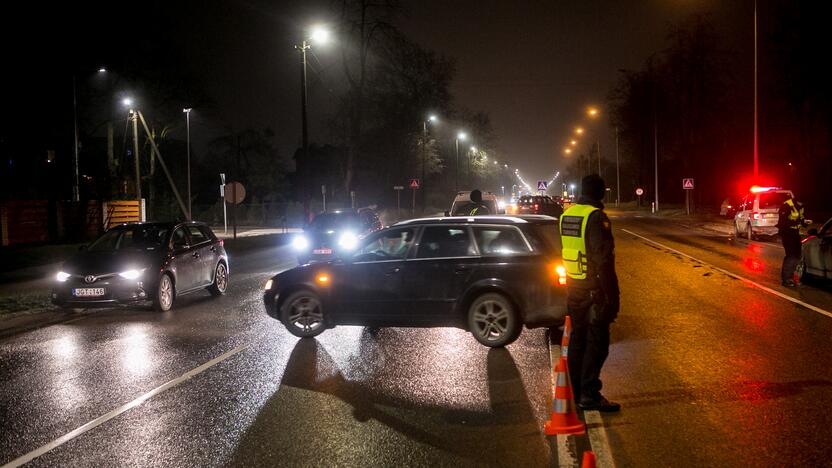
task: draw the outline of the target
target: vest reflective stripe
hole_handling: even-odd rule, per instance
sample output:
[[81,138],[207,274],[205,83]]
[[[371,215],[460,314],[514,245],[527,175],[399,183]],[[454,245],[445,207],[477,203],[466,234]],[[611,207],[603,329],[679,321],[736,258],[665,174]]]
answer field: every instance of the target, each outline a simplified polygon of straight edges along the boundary
[[560,219],[560,226],[562,245],[562,255],[565,269],[568,277],[572,279],[586,279],[588,265],[586,256],[587,252],[585,237],[586,226],[588,218],[593,212],[598,210],[598,208],[590,205],[574,205],[564,212]]
[[[791,221],[798,221],[803,219],[803,208],[798,209],[795,205],[792,199],[787,199],[784,203],[790,207],[790,212],[787,218]],[[800,227],[799,223],[788,227],[795,229],[799,229]]]

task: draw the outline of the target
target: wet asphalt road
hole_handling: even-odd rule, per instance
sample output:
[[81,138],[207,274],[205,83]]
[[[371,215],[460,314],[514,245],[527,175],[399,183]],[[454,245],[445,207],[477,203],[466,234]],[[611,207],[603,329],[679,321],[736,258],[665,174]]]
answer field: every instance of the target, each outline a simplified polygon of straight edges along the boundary
[[[525,330],[519,341],[502,351],[483,348],[462,330],[334,328],[314,340],[297,340],[263,313],[259,287],[270,274],[295,264],[287,247],[271,247],[232,256],[232,281],[228,296],[213,300],[207,293],[183,297],[171,313],[158,314],[148,310],[102,310],[85,317],[0,340],[0,464],[33,451],[220,356],[227,358],[172,386],[32,460],[30,466],[157,466],[466,465],[548,466],[558,463],[556,451],[541,433],[550,397],[550,363],[544,330]],[[832,319],[721,273],[713,265],[832,312],[830,288],[818,285],[787,291],[777,282],[781,250],[774,245],[728,239],[725,235],[645,218],[613,218],[618,250],[618,269],[623,293],[621,314],[613,329],[611,355],[603,375],[606,395],[625,405],[621,414],[603,416],[613,458],[618,466],[824,466],[832,455],[828,434],[832,417],[832,371],[826,363],[832,349]],[[699,263],[626,233],[623,228],[707,262]],[[579,452],[590,445],[585,437],[569,438],[569,447]]]

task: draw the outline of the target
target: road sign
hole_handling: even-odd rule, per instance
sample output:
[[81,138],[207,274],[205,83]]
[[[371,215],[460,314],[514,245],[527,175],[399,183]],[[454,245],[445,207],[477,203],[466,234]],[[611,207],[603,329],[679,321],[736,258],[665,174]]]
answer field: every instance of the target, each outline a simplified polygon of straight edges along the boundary
[[410,188],[413,189],[418,189],[420,186],[420,180],[418,179],[411,179],[409,185]]
[[691,190],[694,189],[694,179],[692,178],[684,178],[683,181],[683,189],[687,190]]
[[546,181],[538,181],[537,184],[537,190],[542,191],[543,191],[547,190],[548,182]]
[[403,190],[404,190],[404,186],[394,186],[393,189],[398,191]]
[[225,198],[226,202],[234,204],[238,204],[242,203],[246,196],[246,192],[244,187],[241,183],[237,182],[231,182],[225,185]]
[[639,196],[643,195],[644,191],[642,188],[637,188],[635,192],[637,196]]

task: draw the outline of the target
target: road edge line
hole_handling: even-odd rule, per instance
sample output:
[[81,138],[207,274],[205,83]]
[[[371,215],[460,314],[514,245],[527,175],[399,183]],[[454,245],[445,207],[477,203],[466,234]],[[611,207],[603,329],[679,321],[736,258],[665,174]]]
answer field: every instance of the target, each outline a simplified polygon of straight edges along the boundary
[[769,293],[823,315],[832,318],[832,312],[824,310],[816,306],[809,304],[744,277],[736,274],[707,262],[643,236],[622,228],[621,230],[624,232],[642,239],[664,249],[668,250],[700,263],[704,264],[720,272],[740,281]]
[[590,444],[596,457],[596,463],[598,467],[609,468],[614,468],[615,464],[611,454],[611,450],[608,437],[605,428],[603,419],[599,411],[595,410],[591,411],[584,411],[584,418],[587,425],[587,430]]
[[180,384],[235,355],[245,350],[249,345],[245,344],[228,351],[217,357],[153,389],[93,420],[86,423],[48,443],[0,466],[0,468],[16,468],[36,458],[109,421],[165,391]]

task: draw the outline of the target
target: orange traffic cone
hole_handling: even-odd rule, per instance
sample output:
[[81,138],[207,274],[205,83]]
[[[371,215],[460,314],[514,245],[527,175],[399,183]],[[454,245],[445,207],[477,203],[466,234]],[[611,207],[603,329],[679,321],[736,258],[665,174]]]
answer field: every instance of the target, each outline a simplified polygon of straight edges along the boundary
[[563,334],[561,344],[561,356],[568,357],[568,353],[570,337],[571,333],[571,318],[568,314],[565,318],[565,321],[563,329]]
[[567,357],[561,356],[555,369],[555,384],[553,404],[550,420],[545,422],[544,431],[546,435],[569,434],[581,434],[585,433],[585,424],[577,417],[568,369]]
[[584,452],[582,461],[581,468],[596,468],[596,458],[595,454],[591,451]]

